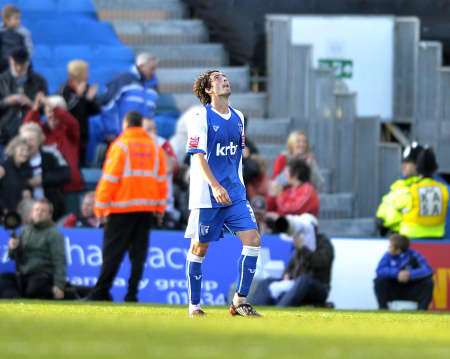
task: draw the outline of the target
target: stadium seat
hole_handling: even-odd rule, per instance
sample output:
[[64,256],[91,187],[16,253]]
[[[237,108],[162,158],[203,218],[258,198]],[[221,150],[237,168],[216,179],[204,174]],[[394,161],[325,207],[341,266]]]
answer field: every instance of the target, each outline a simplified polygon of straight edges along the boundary
[[54,51],[53,47],[44,45],[37,45],[34,47],[32,60],[35,68],[42,67],[52,66],[54,63]]
[[16,5],[20,8],[22,12],[56,12],[58,9],[58,5],[59,1],[57,0],[17,0]]

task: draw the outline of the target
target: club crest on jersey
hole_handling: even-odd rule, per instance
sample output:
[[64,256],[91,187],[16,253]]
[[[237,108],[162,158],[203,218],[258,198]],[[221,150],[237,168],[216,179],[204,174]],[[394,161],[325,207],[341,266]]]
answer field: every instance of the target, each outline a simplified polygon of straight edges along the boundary
[[213,127],[212,125],[214,132],[217,132],[219,130],[220,126],[214,125]]
[[194,137],[190,137],[189,142],[189,148],[192,149],[197,148],[199,144],[200,137],[196,136]]
[[209,231],[210,226],[204,225],[200,225],[200,234],[203,236],[207,235]]
[[231,141],[229,145],[225,146],[223,146],[219,143],[217,143],[216,148],[216,156],[223,156],[234,155],[236,154],[238,145],[236,145]]

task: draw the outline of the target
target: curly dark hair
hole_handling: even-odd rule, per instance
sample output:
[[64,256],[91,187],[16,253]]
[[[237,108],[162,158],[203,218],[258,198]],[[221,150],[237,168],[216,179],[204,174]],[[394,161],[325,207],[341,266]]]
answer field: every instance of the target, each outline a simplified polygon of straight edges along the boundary
[[198,97],[201,103],[205,105],[211,103],[211,99],[210,94],[206,93],[205,89],[209,89],[211,86],[211,82],[210,75],[215,72],[221,72],[218,70],[211,70],[200,74],[195,81],[193,85],[193,90],[194,94]]

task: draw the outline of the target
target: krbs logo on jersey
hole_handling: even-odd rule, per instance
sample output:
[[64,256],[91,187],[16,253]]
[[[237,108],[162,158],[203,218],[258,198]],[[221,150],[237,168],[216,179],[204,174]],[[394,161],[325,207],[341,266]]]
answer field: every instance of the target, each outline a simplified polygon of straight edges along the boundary
[[236,154],[238,145],[236,145],[231,141],[229,145],[227,146],[221,146],[221,144],[219,143],[217,143],[216,150],[216,156],[221,156],[234,155]]

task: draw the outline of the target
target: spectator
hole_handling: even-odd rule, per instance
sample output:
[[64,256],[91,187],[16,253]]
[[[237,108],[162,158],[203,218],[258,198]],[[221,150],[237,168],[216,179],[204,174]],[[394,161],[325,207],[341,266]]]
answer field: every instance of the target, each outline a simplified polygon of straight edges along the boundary
[[82,60],[73,60],[67,65],[68,79],[61,89],[61,94],[66,101],[68,110],[78,121],[80,129],[80,148],[79,161],[81,166],[86,166],[86,153],[89,136],[89,117],[98,114],[101,110],[96,98],[98,88],[98,84],[88,85],[89,69],[88,64]]
[[5,71],[8,67],[8,59],[14,49],[21,47],[27,49],[28,53],[31,57],[33,50],[33,45],[30,31],[21,25],[21,10],[13,5],[5,5],[2,11],[3,23],[0,30],[0,52],[1,56],[0,61],[0,72]]
[[433,287],[432,270],[422,255],[416,251],[410,248],[409,238],[398,234],[392,234],[389,239],[389,249],[381,259],[376,269],[375,292],[380,309],[388,309],[388,303],[397,300],[404,300],[417,302],[419,310],[427,310],[432,299]]
[[431,148],[424,148],[414,142],[403,154],[402,170],[404,178],[394,182],[389,193],[384,196],[376,214],[378,226],[382,234],[389,232],[398,233],[412,239],[417,238],[442,238],[445,232],[445,222],[448,206],[448,190],[446,185],[432,178],[438,167],[434,153]]
[[34,123],[29,123],[21,126],[19,132],[21,137],[27,141],[30,149],[30,163],[34,176],[30,179],[29,183],[33,190],[33,198],[38,200],[45,197],[50,201],[53,207],[53,219],[56,220],[64,213],[64,199],[62,191],[62,186],[70,180],[70,170],[66,162],[60,152],[53,146],[43,146],[45,137],[40,126]]
[[269,178],[267,175],[267,171],[266,164],[263,158],[256,154],[251,154],[247,146],[243,152],[243,177],[244,181],[247,191],[247,196],[250,202],[255,196],[267,196],[268,192],[269,184]]
[[9,70],[0,74],[0,146],[5,146],[12,138],[16,136],[24,115],[33,105],[36,95],[40,92],[47,93],[47,83],[41,76],[33,72],[29,65],[29,56],[27,52],[24,48],[20,48],[13,51],[9,60]]
[[187,128],[187,124],[190,118],[201,110],[204,106],[194,105],[189,108],[181,115],[177,121],[176,126],[175,132],[170,140],[171,145],[173,148],[179,164],[180,166],[184,164],[184,160],[186,156],[186,144],[188,140]]
[[259,283],[253,292],[253,302],[262,305],[268,305],[275,304],[282,307],[308,305],[324,306],[330,290],[331,274],[332,263],[334,259],[334,250],[331,242],[324,234],[318,233],[318,223],[316,218],[308,214],[297,216],[287,216],[281,219],[286,222],[288,233],[293,235],[293,240],[295,249],[281,280],[266,279]]
[[143,118],[143,129],[154,138],[156,142],[164,151],[166,162],[166,169],[168,189],[166,211],[163,220],[163,227],[168,228],[173,228],[177,227],[181,216],[180,212],[175,208],[174,203],[175,205],[173,190],[173,177],[178,167],[175,153],[169,141],[157,134],[157,129],[155,121],[149,118]]
[[[82,190],[84,186],[79,166],[79,158],[80,134],[78,121],[66,110],[66,104],[64,99],[60,96],[56,95],[45,98],[42,94],[37,94],[33,107],[26,115],[23,121],[25,123],[36,123],[41,127],[45,136],[44,145],[56,145],[56,147],[66,160],[70,168],[71,180],[64,187],[64,192],[77,192]],[[46,122],[41,121],[39,109],[44,105]]]
[[276,158],[274,163],[272,179],[276,181],[279,185],[284,186],[287,181],[287,174],[284,170],[288,162],[292,158],[304,159],[311,169],[311,182],[319,192],[323,188],[324,180],[320,172],[319,167],[310,148],[308,139],[306,135],[303,131],[294,131],[289,136],[287,142],[287,151],[282,153]]
[[319,213],[319,197],[314,187],[310,182],[310,169],[306,161],[298,158],[292,158],[288,163],[287,168],[288,182],[288,186],[280,192],[277,193],[277,188],[274,192],[270,192],[267,200],[268,210],[277,212],[280,215],[309,213],[317,217]]
[[18,238],[10,238],[8,245],[10,257],[16,261],[19,277],[20,287],[22,296],[27,298],[50,299],[63,299],[66,280],[66,265],[64,237],[57,229],[52,220],[52,214],[53,208],[50,202],[44,198],[36,201],[33,207],[31,217],[32,223],[24,227]]
[[102,109],[102,120],[104,124],[106,140],[109,142],[119,135],[122,129],[122,121],[127,112],[134,111],[139,113],[146,118],[153,118],[155,113],[156,103],[158,96],[158,83],[155,71],[158,63],[156,57],[148,53],[141,53],[136,58],[135,64],[129,72],[120,75],[107,84],[107,92],[101,97]]
[[91,191],[86,193],[83,197],[80,208],[79,213],[75,214],[74,213],[70,214],[64,219],[63,224],[64,227],[83,227],[98,228],[100,225],[100,221],[96,217],[94,213],[95,197],[95,191]]
[[31,188],[29,185],[29,180],[32,176],[32,171],[29,164],[30,152],[29,147],[26,141],[19,137],[15,137],[8,145],[5,150],[6,158],[0,166],[0,207],[2,211],[9,210],[16,211],[21,200],[25,198],[31,198]]

